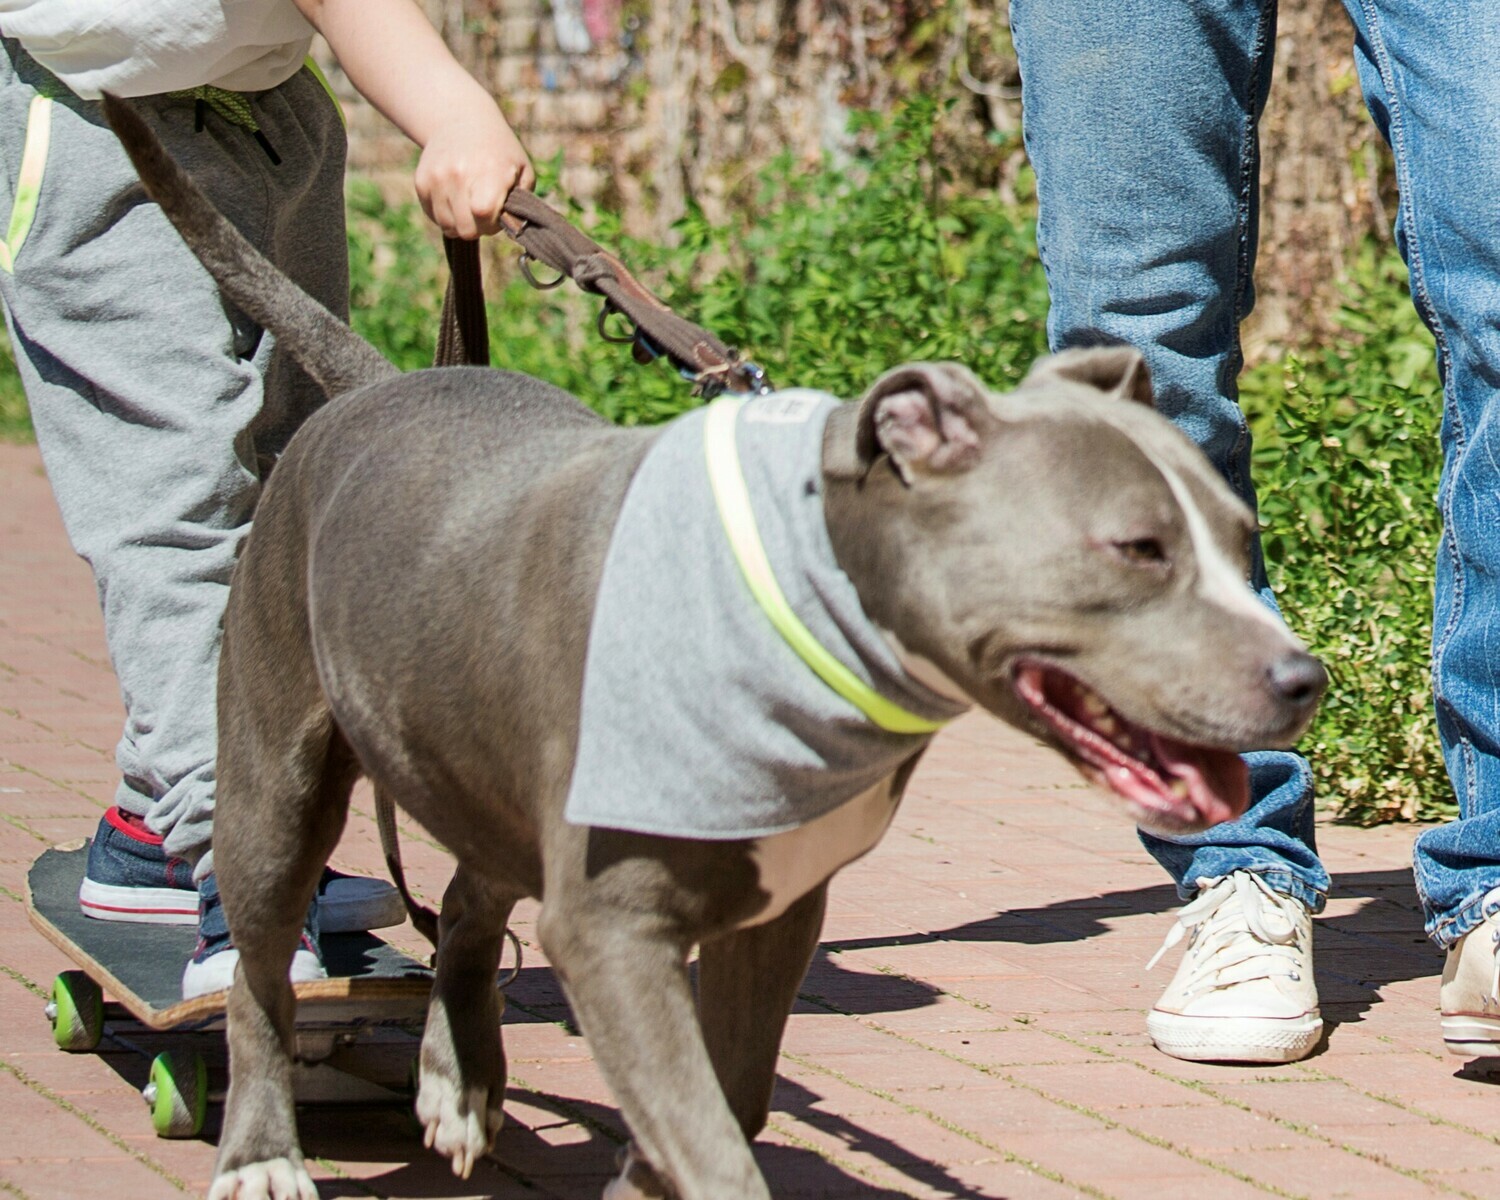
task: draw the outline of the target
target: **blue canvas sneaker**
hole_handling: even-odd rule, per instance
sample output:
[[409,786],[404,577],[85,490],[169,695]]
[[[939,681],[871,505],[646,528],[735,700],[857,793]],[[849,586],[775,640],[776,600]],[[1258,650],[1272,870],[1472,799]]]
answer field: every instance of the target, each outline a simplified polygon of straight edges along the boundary
[[[165,854],[162,837],[148,831],[142,817],[112,807],[105,812],[90,848],[78,899],[85,915],[101,920],[188,925],[199,921],[199,896],[188,861]],[[321,931],[328,933],[356,932],[401,924],[406,915],[399,893],[387,881],[323,870],[316,901]]]
[[168,856],[163,849],[163,838],[148,831],[141,817],[110,807],[104,814],[89,849],[84,879],[78,895],[83,914],[100,920],[170,924],[194,924],[198,917],[198,898],[191,865],[184,859]]
[[[240,953],[233,945],[214,875],[210,873],[197,887],[199,939],[194,954],[185,968],[182,984],[183,999],[188,1000],[228,989],[232,984]],[[326,978],[318,937],[318,904],[316,900],[310,907],[298,947],[294,953],[289,973],[292,983],[308,982]]]

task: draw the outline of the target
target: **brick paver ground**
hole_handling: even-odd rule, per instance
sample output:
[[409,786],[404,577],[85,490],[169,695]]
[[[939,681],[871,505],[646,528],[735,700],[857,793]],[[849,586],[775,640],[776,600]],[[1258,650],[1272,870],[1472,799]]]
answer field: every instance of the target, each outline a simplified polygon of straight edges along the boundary
[[[1144,1035],[1143,1013],[1166,979],[1168,964],[1147,976],[1143,967],[1168,927],[1175,896],[1110,801],[1085,788],[1055,757],[978,716],[939,736],[886,843],[835,881],[824,941],[790,1024],[771,1124],[757,1152],[778,1197],[1253,1197],[1500,1197],[1500,1094],[1485,1073],[1441,1053],[1435,1008],[1440,957],[1424,942],[1407,862],[1413,829],[1320,828],[1335,893],[1317,926],[1318,980],[1332,1036],[1303,1064],[1258,1069],[1180,1063],[1155,1052]],[[213,1138],[173,1143],[154,1138],[138,1095],[146,1059],[110,1040],[100,1053],[70,1057],[54,1048],[40,1008],[61,956],[29,928],[21,905],[26,865],[47,845],[91,833],[115,783],[111,752],[121,716],[88,574],[69,550],[33,448],[0,446],[0,1196],[131,1199],[201,1192],[211,1175]],[[533,906],[515,924],[530,953],[506,1017],[510,1119],[494,1153],[465,1184],[422,1148],[407,1119],[392,1110],[307,1110],[302,1134],[324,1197],[597,1197],[622,1136],[620,1120],[535,945]],[[336,863],[376,872],[381,860],[364,790]],[[419,891],[434,898],[447,878],[444,856],[413,829],[407,842]],[[414,950],[421,942],[408,927],[396,939]]]

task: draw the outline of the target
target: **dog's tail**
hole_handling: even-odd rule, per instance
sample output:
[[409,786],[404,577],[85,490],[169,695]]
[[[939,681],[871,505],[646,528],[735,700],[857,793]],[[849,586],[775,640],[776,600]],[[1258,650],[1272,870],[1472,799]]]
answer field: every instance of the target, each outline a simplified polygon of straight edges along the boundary
[[268,261],[220,213],[168,153],[151,128],[127,102],[106,94],[103,101],[106,118],[132,161],[148,194],[161,208],[233,304],[276,337],[278,343],[332,397],[397,374],[398,370],[345,324]]

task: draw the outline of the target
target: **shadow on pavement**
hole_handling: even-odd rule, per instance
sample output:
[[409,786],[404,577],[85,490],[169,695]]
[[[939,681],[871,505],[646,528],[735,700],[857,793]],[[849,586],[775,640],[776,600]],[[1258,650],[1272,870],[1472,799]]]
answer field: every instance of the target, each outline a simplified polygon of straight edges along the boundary
[[[800,991],[814,996],[841,1013],[855,1015],[905,1011],[933,1004],[940,992],[937,987],[901,976],[849,971],[839,966],[829,955],[847,943],[830,943],[819,947]],[[558,983],[548,967],[526,968],[507,990],[508,1001],[504,1024],[561,1023],[571,1036],[581,1036]],[[899,945],[936,940],[933,935],[915,935],[899,940]],[[801,1005],[796,1011],[821,1011]]]
[[[1326,1021],[1331,1025],[1359,1020],[1379,999],[1379,990],[1393,983],[1441,975],[1442,957],[1423,934],[1422,914],[1409,869],[1343,873],[1334,877],[1330,895],[1337,898],[1364,897],[1368,902],[1352,912],[1318,918],[1315,929],[1315,961],[1319,991]],[[1111,921],[1120,917],[1160,913],[1163,936],[1180,902],[1173,887],[1166,883],[997,913],[994,917],[935,931],[832,941],[820,949],[820,962],[831,951],[890,948],[941,941],[1036,945],[1073,942],[1108,935]],[[912,1006],[904,996],[902,1007]]]
[[[499,1197],[536,1195],[539,1186],[548,1194],[596,1200],[614,1169],[615,1156],[626,1139],[617,1109],[585,1101],[512,1091],[507,1102],[527,1105],[530,1125],[511,1119],[500,1133],[492,1158],[479,1164],[468,1182],[453,1177],[445,1160],[423,1147],[413,1119],[390,1110],[330,1109],[299,1113],[299,1129],[306,1158],[394,1165],[393,1171],[356,1180],[319,1182],[321,1197],[366,1197],[373,1193],[436,1200],[475,1196],[476,1190]],[[958,1200],[981,1200],[982,1194],[967,1188],[940,1165],[923,1160],[896,1143],[824,1108],[822,1096],[798,1083],[778,1077],[771,1120],[783,1114],[823,1132],[850,1153],[870,1156],[909,1182]],[[774,1193],[794,1186],[798,1195],[899,1200],[912,1192],[878,1186],[806,1148],[757,1142],[754,1154]],[[549,1139],[548,1132],[567,1129],[566,1145]],[[538,1113],[555,1115],[556,1121],[536,1120]]]

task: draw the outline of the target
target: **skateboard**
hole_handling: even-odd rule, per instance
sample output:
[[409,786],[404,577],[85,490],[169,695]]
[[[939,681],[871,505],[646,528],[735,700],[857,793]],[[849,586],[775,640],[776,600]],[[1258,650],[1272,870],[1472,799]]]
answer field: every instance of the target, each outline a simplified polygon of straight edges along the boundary
[[[142,1093],[159,1137],[194,1137],[202,1131],[208,1102],[223,1096],[210,1090],[210,1077],[222,1078],[226,992],[183,1001],[180,990],[181,974],[197,943],[195,927],[107,922],[83,916],[77,898],[86,863],[87,841],[45,850],[28,871],[26,905],[31,924],[78,967],[57,975],[46,1011],[58,1047],[69,1052],[92,1052],[103,1040],[151,1058],[149,1080]],[[294,1091],[299,1103],[410,1103],[413,1090],[413,1070],[433,978],[430,968],[371,933],[325,935],[320,942],[329,978],[296,985],[297,1064]],[[154,1056],[139,1043],[152,1040],[177,1043]]]

